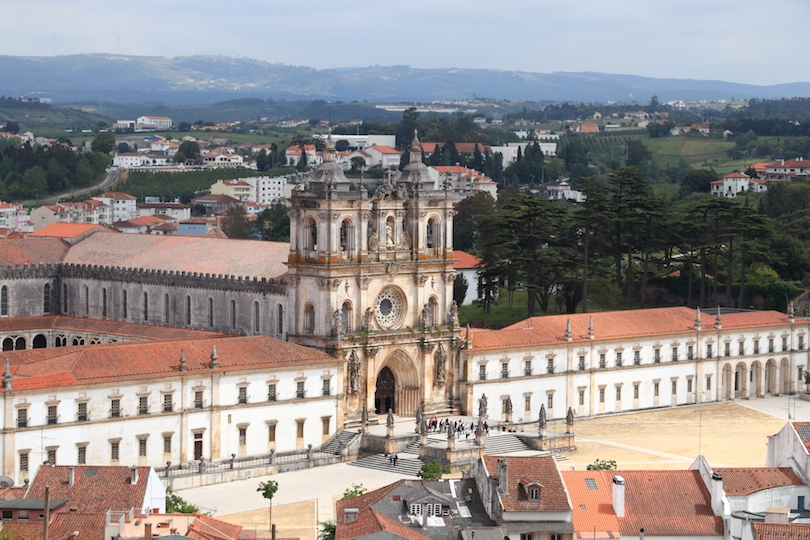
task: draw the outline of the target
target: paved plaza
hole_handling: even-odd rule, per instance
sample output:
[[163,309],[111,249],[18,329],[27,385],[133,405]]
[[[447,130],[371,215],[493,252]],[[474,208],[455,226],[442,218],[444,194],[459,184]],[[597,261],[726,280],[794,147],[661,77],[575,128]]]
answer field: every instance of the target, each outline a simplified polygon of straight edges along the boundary
[[[583,469],[597,459],[617,461],[619,469],[685,469],[700,452],[715,466],[764,466],[766,454],[766,437],[775,433],[789,420],[810,421],[810,403],[790,396],[780,396],[730,402],[714,403],[600,417],[577,421],[574,426],[577,450],[564,454],[559,468]],[[364,469],[346,463],[274,475],[280,486],[274,500],[273,515],[280,537],[297,537],[310,540],[317,538],[317,522],[334,519],[334,503],[351,484],[360,484],[369,489],[381,487],[404,477],[401,473]],[[177,491],[182,497],[221,518],[258,531],[259,535],[268,528],[268,504],[256,490],[259,482],[270,477],[258,478]],[[395,434],[413,433],[415,426],[412,418],[396,418]],[[381,425],[370,428],[373,434],[385,435],[385,418],[381,417]],[[549,432],[566,430],[563,422],[549,425]],[[532,450],[512,455],[537,455]],[[463,418],[468,425],[472,418]]]

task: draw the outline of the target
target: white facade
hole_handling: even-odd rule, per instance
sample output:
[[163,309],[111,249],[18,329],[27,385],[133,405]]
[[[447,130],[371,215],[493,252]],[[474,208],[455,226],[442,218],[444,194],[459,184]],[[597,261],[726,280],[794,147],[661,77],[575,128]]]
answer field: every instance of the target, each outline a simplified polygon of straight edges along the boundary
[[[503,157],[503,168],[505,169],[511,164],[517,161],[518,148],[520,148],[521,154],[525,154],[526,146],[534,143],[530,142],[508,143],[503,146],[491,146],[492,153],[501,153]],[[538,142],[540,148],[544,155],[549,156],[556,156],[557,142]]]
[[254,185],[256,195],[255,202],[262,204],[271,204],[286,196],[287,184],[287,177],[275,177],[263,176],[259,177],[244,178],[243,181]]
[[767,190],[767,186],[764,181],[757,178],[752,178],[745,174],[735,171],[735,172],[725,175],[719,180],[711,182],[711,191],[712,195],[725,198],[734,198],[739,194],[749,191],[756,192],[762,192]]
[[[396,148],[396,135],[345,135],[333,134],[332,139],[336,143],[342,140],[346,140],[351,148],[362,149],[370,146],[377,145],[386,146]],[[327,138],[327,134],[315,134],[312,138],[320,140],[325,143]]]
[[94,200],[99,201],[112,209],[112,222],[129,220],[137,217],[138,213],[137,209],[136,198],[125,193],[109,192],[98,196],[93,197]]
[[141,116],[136,119],[136,124],[144,126],[152,127],[156,129],[170,129],[172,126],[172,121],[169,117],[155,116]]
[[364,149],[364,152],[370,156],[366,165],[370,168],[379,167],[385,169],[395,167],[399,167],[400,164],[401,154],[392,148],[387,146],[369,146]]
[[15,230],[21,232],[30,232],[33,230],[26,212],[23,206],[12,203],[5,203],[0,200],[0,228],[5,228]]
[[115,155],[113,159],[113,165],[120,168],[125,169],[140,167],[142,163],[141,155],[137,153],[120,153]]
[[138,207],[138,216],[165,215],[178,220],[187,220],[191,218],[191,208],[178,202],[176,203],[147,203],[143,204]]
[[238,167],[243,165],[244,161],[243,157],[237,154],[218,154],[208,153],[203,155],[203,161],[209,168],[226,167]]

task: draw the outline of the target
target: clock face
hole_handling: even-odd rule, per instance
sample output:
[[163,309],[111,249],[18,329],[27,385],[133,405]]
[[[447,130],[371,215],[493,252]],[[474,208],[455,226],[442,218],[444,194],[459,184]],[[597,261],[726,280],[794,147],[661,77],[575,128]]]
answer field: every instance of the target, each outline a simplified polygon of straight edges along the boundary
[[404,310],[404,303],[401,295],[398,290],[391,288],[387,288],[380,293],[377,298],[375,304],[375,316],[379,325],[384,328],[393,328],[400,320]]

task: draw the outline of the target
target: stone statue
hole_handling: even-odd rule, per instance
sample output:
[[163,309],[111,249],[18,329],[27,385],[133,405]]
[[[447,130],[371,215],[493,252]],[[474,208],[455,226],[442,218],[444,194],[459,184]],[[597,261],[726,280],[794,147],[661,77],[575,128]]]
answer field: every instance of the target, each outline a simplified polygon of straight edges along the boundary
[[364,321],[363,325],[365,331],[370,331],[373,317],[374,316],[372,307],[367,307],[364,316]]
[[487,415],[488,405],[487,401],[488,402],[487,398],[485,394],[482,394],[482,396],[479,400],[479,417],[486,417]]
[[506,412],[508,413],[512,413],[513,411],[513,407],[511,399],[511,396],[508,396],[506,402]]
[[367,405],[364,405],[362,409],[361,418],[361,422],[363,426],[367,425],[369,420],[368,411]]
[[444,384],[446,381],[446,362],[447,356],[445,352],[442,344],[440,344],[435,354],[436,370],[436,382],[439,384]]
[[394,424],[394,419],[393,412],[391,408],[389,408],[387,417],[386,426],[389,428],[393,428]]
[[386,232],[386,246],[392,246],[394,245],[393,236],[393,230],[391,226],[387,225],[386,226],[385,228]]
[[570,407],[569,406],[566,418],[567,432],[569,434],[573,432],[574,417],[574,413],[572,408]]
[[411,245],[411,241],[410,237],[407,232],[403,232],[400,241],[400,245],[405,249],[410,249]]
[[450,317],[451,323],[454,327],[458,327],[460,325],[458,317],[458,306],[456,302],[457,301],[453,301],[450,308]]
[[372,232],[368,240],[368,249],[371,251],[376,251],[379,247],[379,242],[378,237],[376,232]]
[[544,404],[541,404],[541,408],[539,414],[539,427],[541,430],[546,428],[547,424],[547,420],[545,407]]
[[420,322],[421,326],[426,327],[428,327],[430,322],[429,319],[429,308],[428,304],[425,304],[421,312],[420,317]]
[[333,335],[338,337],[342,335],[343,331],[343,313],[339,310],[335,310],[333,313]]
[[359,392],[360,366],[360,362],[355,350],[352,350],[349,360],[350,380],[350,388],[349,390],[351,394],[356,394]]

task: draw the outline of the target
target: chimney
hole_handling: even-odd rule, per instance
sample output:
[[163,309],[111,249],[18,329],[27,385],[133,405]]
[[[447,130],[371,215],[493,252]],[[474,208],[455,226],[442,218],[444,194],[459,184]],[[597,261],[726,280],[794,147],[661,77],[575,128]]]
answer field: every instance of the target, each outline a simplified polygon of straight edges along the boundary
[[765,523],[788,524],[789,513],[789,509],[785,508],[767,508],[765,511]]
[[587,336],[589,340],[593,340],[595,337],[595,330],[594,325],[593,318],[591,315],[589,322],[588,332]]
[[344,511],[344,525],[349,525],[356,522],[358,518],[359,510],[358,508],[345,508]]
[[145,523],[144,526],[144,540],[152,540],[152,527],[151,523]]
[[701,331],[702,329],[701,316],[700,307],[698,307],[696,311],[696,317],[694,326],[696,331]]
[[624,517],[625,513],[624,509],[625,505],[625,480],[619,475],[613,477],[612,483],[613,507],[615,513],[617,517]]
[[509,494],[508,483],[508,465],[507,460],[503,459],[498,461],[498,485],[499,491],[503,494]]
[[68,482],[69,486],[73,486],[75,483],[75,467],[70,467],[69,470],[69,477]]
[[571,325],[570,316],[567,320],[565,334],[565,340],[570,342],[573,338],[572,329]]
[[[711,491],[710,493],[713,510],[717,508],[721,513],[723,508],[722,501],[724,493],[723,488],[723,478],[721,474],[717,472],[711,472]],[[714,514],[718,515],[716,510]]]
[[131,469],[131,484],[135,486],[138,482],[138,469],[136,466],[132,466]]

